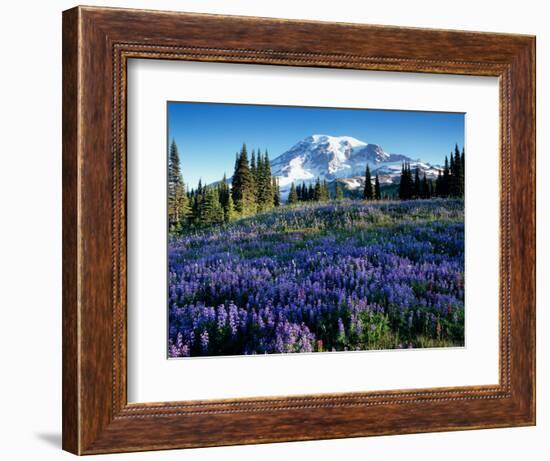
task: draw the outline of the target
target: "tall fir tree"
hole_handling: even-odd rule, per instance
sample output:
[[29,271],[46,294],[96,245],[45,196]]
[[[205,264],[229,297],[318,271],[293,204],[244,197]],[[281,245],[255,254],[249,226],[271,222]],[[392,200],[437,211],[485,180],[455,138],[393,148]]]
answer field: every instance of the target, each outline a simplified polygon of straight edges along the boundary
[[320,201],[321,197],[321,184],[320,179],[318,176],[315,184],[313,197],[313,201]]
[[195,189],[192,189],[189,195],[189,199],[191,207],[191,214],[190,219],[192,223],[195,223],[197,219],[198,209],[198,204],[197,193]]
[[288,204],[291,205],[298,203],[298,198],[295,185],[292,182],[290,189],[288,199]]
[[335,200],[340,201],[344,199],[344,196],[342,184],[340,182],[336,181],[335,186]]
[[450,184],[450,188],[449,195],[456,197],[462,197],[464,194],[464,176],[462,166],[462,161],[458,145],[455,146],[454,154],[451,156],[452,160],[451,164],[452,166]]
[[[255,151],[256,150],[252,149],[250,157],[250,173],[254,198],[256,205],[258,202],[258,195],[259,197],[258,188],[258,165],[256,163],[256,156]],[[258,156],[258,164],[260,160]]]
[[423,198],[429,198],[430,196],[429,185],[427,180],[426,173],[424,173],[421,185],[421,190],[420,197]]
[[307,200],[310,201],[314,200],[315,192],[314,187],[312,183],[310,183],[307,190]]
[[449,157],[449,168],[450,176],[453,176],[455,173],[454,156],[452,151],[451,150]]
[[273,206],[278,207],[281,205],[281,198],[279,185],[278,178],[274,177],[273,177],[272,181],[273,197]]
[[201,225],[215,225],[222,224],[225,220],[223,207],[220,204],[218,191],[213,187],[207,187],[204,192],[204,198],[201,207]]
[[330,200],[330,195],[328,185],[326,180],[323,180],[321,187],[320,201],[325,202]]
[[232,196],[235,208],[238,213],[243,216],[247,216],[255,213],[257,209],[254,186],[254,181],[251,173],[246,146],[247,145],[243,144],[236,166],[232,183]]
[[438,196],[440,196],[439,197],[443,195],[443,178],[442,171],[438,169],[438,175],[436,179],[435,189],[435,193],[432,195]]
[[376,200],[380,200],[381,198],[381,189],[379,179],[379,177],[377,173],[375,177],[374,194],[374,199]]
[[227,200],[227,201],[223,208],[224,216],[224,220],[226,223],[230,222],[236,218],[236,213],[233,201],[232,196],[233,195],[229,194]]
[[369,166],[367,163],[365,174],[365,184],[363,194],[363,199],[366,200],[371,200],[373,199],[373,195],[372,180]]
[[398,196],[401,200],[405,199],[405,165],[406,164],[402,163],[399,186],[398,191]]
[[412,173],[410,168],[410,164],[407,162],[402,165],[402,169],[399,187],[399,192],[398,194],[400,199],[404,200],[408,200],[412,198],[414,194],[414,182],[412,177]]
[[308,201],[309,199],[308,192],[308,188],[305,183],[306,182],[302,182],[302,185],[300,191],[299,199],[302,201]]
[[272,184],[271,169],[267,149],[262,157],[259,153],[258,155],[257,172],[256,180],[257,184],[257,196],[258,210],[261,211],[269,210],[273,205],[273,195]]
[[421,194],[421,185],[418,165],[415,169],[414,184],[414,188],[413,197],[416,198],[420,198]]
[[179,153],[175,140],[172,140],[168,158],[168,195],[167,199],[168,205],[168,218],[170,231],[177,232],[182,226],[186,224],[191,211],[181,171]]
[[218,185],[219,198],[220,204],[224,207],[226,206],[228,199],[230,195],[230,189],[227,183],[227,178],[225,172],[222,179],[222,180]]
[[442,182],[442,191],[441,196],[445,197],[449,196],[450,190],[450,180],[451,174],[449,166],[449,161],[446,155],[445,159],[443,175]]
[[250,171],[253,177],[255,177],[257,173],[256,160],[255,150],[253,149],[252,149],[250,157]]
[[234,207],[231,191],[227,181],[227,177],[225,172],[222,179],[218,186],[219,197],[219,201],[224,213],[224,221],[227,223],[236,218],[236,213]]

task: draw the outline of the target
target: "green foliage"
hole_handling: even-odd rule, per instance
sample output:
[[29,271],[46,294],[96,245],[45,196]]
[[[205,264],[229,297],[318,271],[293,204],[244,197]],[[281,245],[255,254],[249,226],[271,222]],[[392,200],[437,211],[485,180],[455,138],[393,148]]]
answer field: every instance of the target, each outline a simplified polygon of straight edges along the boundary
[[339,201],[343,200],[344,196],[343,192],[343,188],[340,182],[336,182],[335,189],[335,200]]
[[190,213],[189,201],[186,193],[180,167],[180,162],[178,149],[174,139],[171,144],[168,159],[168,192],[167,196],[168,208],[168,216],[169,230],[176,233],[186,222]]
[[244,143],[236,162],[235,169],[232,181],[232,196],[236,211],[242,216],[246,216],[254,214],[257,210],[255,188],[255,180],[252,174],[248,160],[246,145]]
[[263,156],[258,152],[258,160],[255,186],[256,186],[257,207],[258,211],[265,211],[271,209],[273,206],[273,182],[272,180],[270,163],[267,150]]
[[322,192],[321,191],[321,183],[319,178],[318,176],[314,187],[313,200],[316,201],[320,201],[321,199]]
[[201,224],[206,225],[218,225],[223,223],[225,219],[224,210],[219,200],[219,193],[217,189],[213,187],[207,187],[204,193],[201,214]]
[[415,185],[412,176],[411,168],[409,163],[403,163],[399,187],[399,198],[403,200],[408,200],[414,197],[415,191]]
[[[253,149],[251,153],[250,166],[250,170],[252,186],[254,196],[254,200],[257,204],[258,200],[258,167],[256,163],[256,159],[255,150]],[[260,159],[258,154],[258,165],[259,163]],[[258,153],[259,154],[259,150]]]
[[227,201],[223,208],[224,212],[224,222],[228,223],[232,221],[237,218],[237,213],[236,213],[233,201],[232,196],[233,195],[229,194],[228,195]]
[[430,186],[427,180],[427,179],[425,172],[421,183],[420,185],[419,194],[420,199],[421,198],[430,198],[431,196]]
[[276,208],[277,207],[281,205],[281,198],[279,185],[278,178],[274,177],[272,179],[273,203],[273,204]]
[[455,155],[451,154],[452,163],[451,161],[451,171],[449,191],[450,196],[455,197],[462,197],[464,194],[464,159],[463,155],[461,156],[458,146],[456,144],[454,154]]
[[419,169],[418,166],[415,170],[414,184],[413,195],[414,198],[420,198],[421,196],[421,186],[419,173]]
[[299,201],[297,192],[294,183],[292,183],[291,186],[289,194],[287,203],[290,205],[296,204]]
[[445,157],[445,164],[443,174],[442,183],[441,196],[444,197],[448,197],[450,194],[450,171],[449,162],[447,157]]
[[374,199],[376,200],[380,200],[381,198],[381,191],[379,179],[378,174],[376,174],[375,178],[374,195]]
[[464,148],[460,153],[458,145],[455,145],[454,152],[451,152],[450,156],[445,158],[443,169],[438,171],[438,176],[435,182],[427,179],[426,173],[421,180],[419,171],[417,167],[413,180],[410,164],[406,163],[402,164],[402,169],[399,188],[399,198],[406,200],[416,198],[420,198],[425,199],[433,197],[455,197],[460,198],[464,196]]
[[362,326],[362,331],[360,337],[360,342],[364,343],[367,349],[388,349],[395,348],[398,343],[398,337],[392,331],[387,314],[375,313],[367,311],[360,314],[360,319]]
[[363,194],[363,199],[366,200],[372,200],[374,196],[372,185],[372,180],[369,166],[367,165],[365,175],[365,184]]

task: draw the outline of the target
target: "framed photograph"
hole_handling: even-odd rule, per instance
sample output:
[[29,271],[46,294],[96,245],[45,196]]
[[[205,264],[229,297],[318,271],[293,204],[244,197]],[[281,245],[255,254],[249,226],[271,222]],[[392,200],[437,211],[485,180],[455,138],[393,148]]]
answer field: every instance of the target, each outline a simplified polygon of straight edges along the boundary
[[87,7],[79,7],[63,12],[63,449],[76,454],[86,454],[531,425],[535,424],[535,38],[528,36]]

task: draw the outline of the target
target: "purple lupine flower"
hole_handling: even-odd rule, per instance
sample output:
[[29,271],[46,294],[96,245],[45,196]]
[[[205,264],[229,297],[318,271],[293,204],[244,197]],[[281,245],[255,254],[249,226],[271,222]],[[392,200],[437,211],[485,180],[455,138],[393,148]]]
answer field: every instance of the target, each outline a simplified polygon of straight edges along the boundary
[[207,331],[205,329],[200,336],[200,338],[201,348],[203,352],[207,352],[208,350],[209,340],[209,336]]

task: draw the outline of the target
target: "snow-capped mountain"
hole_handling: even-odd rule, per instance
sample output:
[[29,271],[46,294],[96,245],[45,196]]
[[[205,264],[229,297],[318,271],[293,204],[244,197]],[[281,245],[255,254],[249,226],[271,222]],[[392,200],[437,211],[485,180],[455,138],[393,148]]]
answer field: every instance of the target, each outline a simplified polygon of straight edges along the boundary
[[381,184],[388,184],[399,182],[402,163],[409,162],[413,170],[418,167],[422,175],[426,172],[427,178],[435,178],[441,168],[418,160],[414,160],[405,155],[389,153],[385,152],[378,144],[370,144],[349,136],[332,136],[321,134],[316,134],[306,138],[296,144],[283,154],[271,161],[272,175],[278,177],[282,193],[287,192],[292,183],[311,182],[319,178],[328,182],[338,180],[351,190],[364,186],[364,174],[368,163],[373,177],[378,173]]

